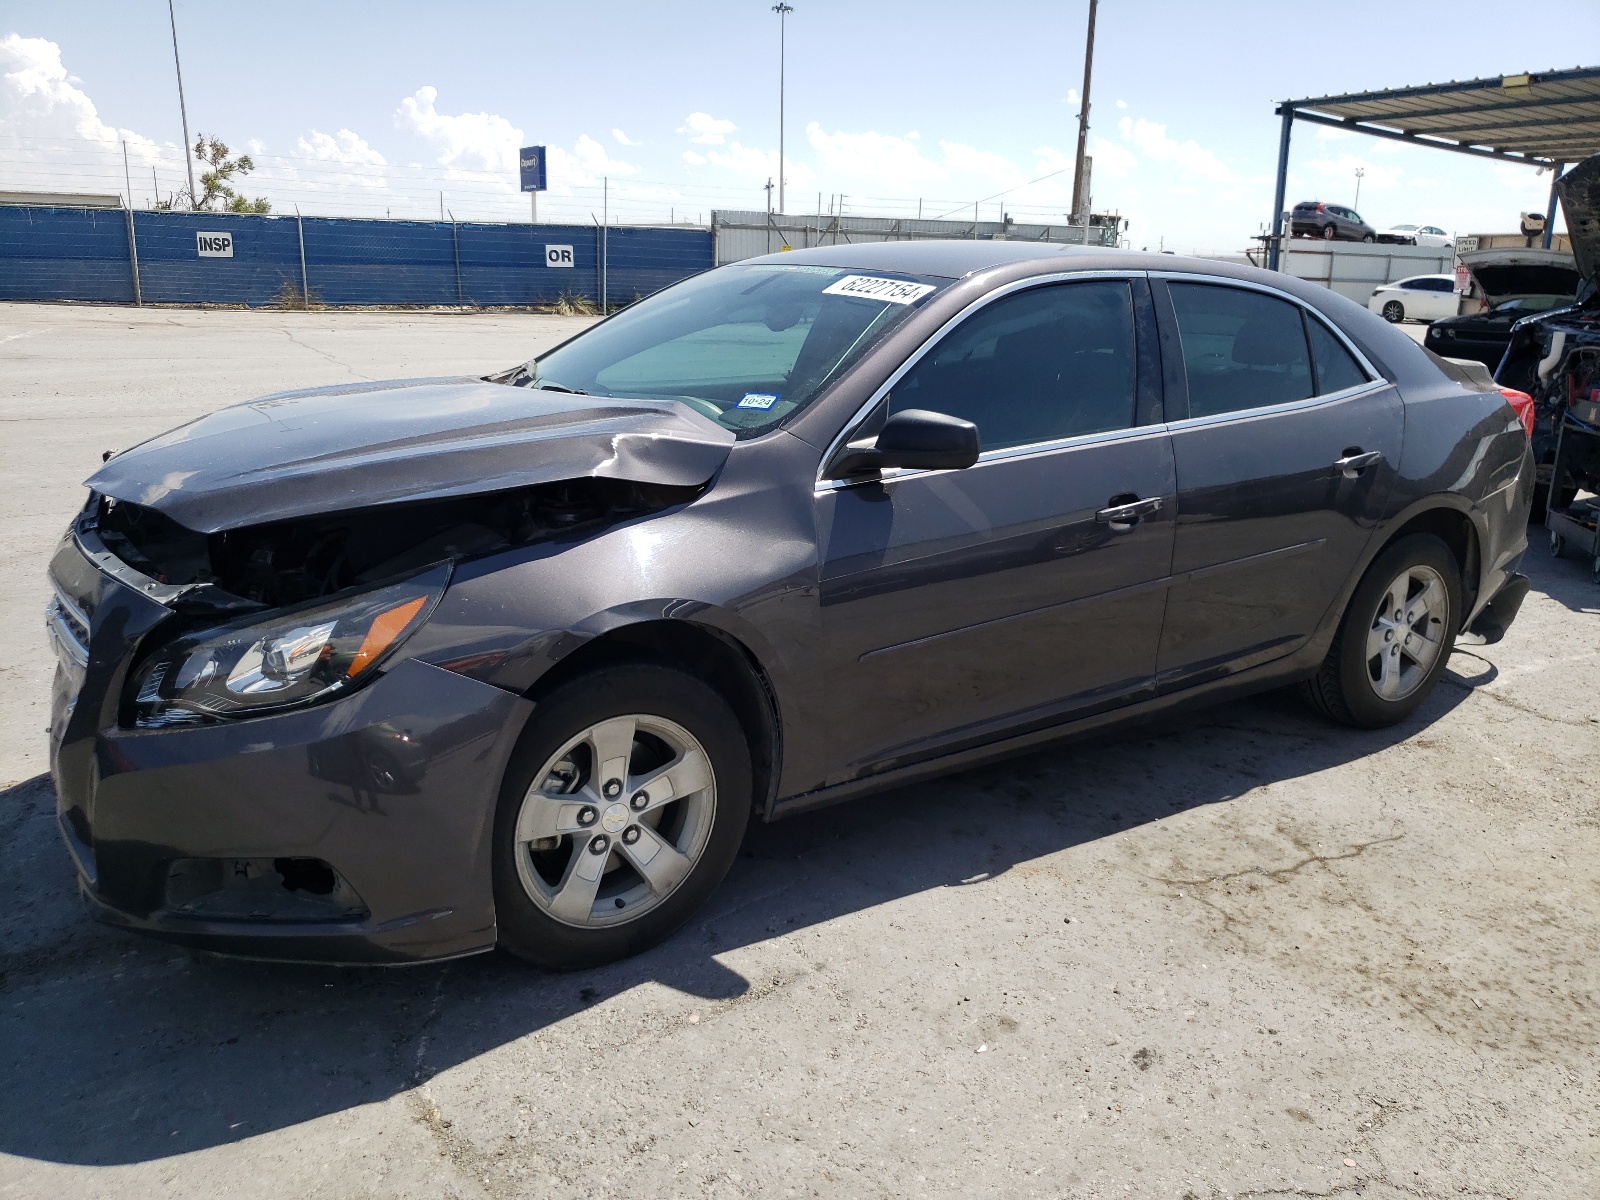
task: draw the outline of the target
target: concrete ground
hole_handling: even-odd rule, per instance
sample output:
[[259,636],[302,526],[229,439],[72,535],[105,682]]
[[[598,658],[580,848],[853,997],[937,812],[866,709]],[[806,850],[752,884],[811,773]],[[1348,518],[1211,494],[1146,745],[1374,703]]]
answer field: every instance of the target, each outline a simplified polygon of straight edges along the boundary
[[1432,1197],[1594,1197],[1600,1169],[1600,601],[1583,564],[1530,553],[1534,592],[1504,643],[1458,650],[1442,685],[1414,721],[1382,733],[1333,728],[1280,694],[1234,703],[758,829],[707,911],[656,951],[604,970],[550,976],[498,954],[407,970],[336,970],[209,960],[91,924],[77,906],[69,860],[57,840],[42,747],[49,658],[40,626],[45,561],[100,454],[219,405],[283,387],[356,378],[491,370],[561,337],[575,322],[513,315],[192,312],[0,305],[0,543],[11,580],[0,607],[0,1196],[471,1197],[651,1196]]

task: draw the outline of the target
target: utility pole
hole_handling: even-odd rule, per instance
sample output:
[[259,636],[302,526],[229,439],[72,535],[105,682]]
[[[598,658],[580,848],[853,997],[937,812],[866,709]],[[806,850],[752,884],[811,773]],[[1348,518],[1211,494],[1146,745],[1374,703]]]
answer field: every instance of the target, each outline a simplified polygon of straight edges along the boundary
[[192,161],[192,152],[181,73],[181,61],[179,56],[173,0],[169,0],[169,18],[171,26],[183,132],[191,211],[196,207],[197,199]]
[[1364,177],[1364,167],[1357,167],[1354,172],[1356,180],[1355,199],[1353,207],[1359,210],[1359,203],[1361,182]]
[[780,2],[772,7],[772,11],[780,16],[780,97],[779,130],[778,199],[778,213],[784,212],[784,186],[786,171],[784,139],[785,111],[786,31],[786,16],[795,10],[787,3]]
[[1072,220],[1080,224],[1087,224],[1088,197],[1084,195],[1084,169],[1090,105],[1090,88],[1097,0],[1089,0],[1089,10],[1084,69],[1073,187]]

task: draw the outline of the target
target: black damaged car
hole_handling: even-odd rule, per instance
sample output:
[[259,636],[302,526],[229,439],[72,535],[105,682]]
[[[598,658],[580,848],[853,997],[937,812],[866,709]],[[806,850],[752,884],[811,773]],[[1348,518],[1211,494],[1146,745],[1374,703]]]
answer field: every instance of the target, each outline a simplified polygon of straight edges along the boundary
[[547,967],[599,964],[658,942],[699,907],[728,870],[750,818],[768,820],[1190,704],[1293,684],[1331,719],[1369,728],[1405,720],[1432,691],[1462,630],[1498,637],[1517,612],[1533,473],[1527,438],[1507,398],[1335,293],[1282,275],[1166,256],[994,241],[823,247],[720,268],[667,289],[503,375],[297,391],[222,410],[113,457],[88,481],[89,497],[52,558],[49,624],[58,654],[50,737],[60,825],[92,910],[120,926],[224,953],[308,960],[405,963],[503,947]]
[[1581,163],[1556,183],[1580,280],[1573,303],[1522,319],[1512,327],[1510,343],[1495,375],[1503,386],[1529,394],[1535,401],[1536,420],[1532,438],[1538,473],[1533,513],[1542,518],[1547,502],[1564,510],[1581,491],[1600,493],[1600,435],[1568,438],[1556,479],[1557,434],[1564,421],[1580,430],[1600,431],[1600,154]]
[[1444,357],[1475,360],[1496,371],[1511,341],[1513,327],[1522,319],[1572,305],[1580,280],[1572,254],[1553,250],[1514,248],[1496,248],[1462,253],[1458,258],[1467,266],[1482,293],[1487,306],[1484,310],[1435,320],[1427,328],[1423,343],[1426,348]]

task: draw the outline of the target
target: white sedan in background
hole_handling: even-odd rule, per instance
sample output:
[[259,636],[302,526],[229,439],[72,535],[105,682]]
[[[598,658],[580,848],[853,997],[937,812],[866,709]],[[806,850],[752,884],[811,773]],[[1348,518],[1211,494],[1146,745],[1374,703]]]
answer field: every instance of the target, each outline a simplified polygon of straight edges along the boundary
[[1457,315],[1460,310],[1454,275],[1432,274],[1407,278],[1378,287],[1366,303],[1369,310],[1382,316],[1393,324],[1412,319],[1430,321]]
[[1404,244],[1440,248],[1453,246],[1453,239],[1441,229],[1431,225],[1400,224],[1378,231],[1376,237],[1379,243]]

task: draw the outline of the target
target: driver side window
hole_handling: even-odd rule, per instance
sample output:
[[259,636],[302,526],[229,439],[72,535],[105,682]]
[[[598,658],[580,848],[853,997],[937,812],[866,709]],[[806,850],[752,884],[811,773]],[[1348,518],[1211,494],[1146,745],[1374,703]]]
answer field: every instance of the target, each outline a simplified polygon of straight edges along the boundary
[[897,383],[889,397],[888,413],[917,408],[943,413],[973,422],[978,427],[981,450],[992,450],[1132,427],[1135,409],[1135,336],[1131,288],[1125,281],[1086,281],[1039,287],[1005,297],[981,308],[942,340]]

